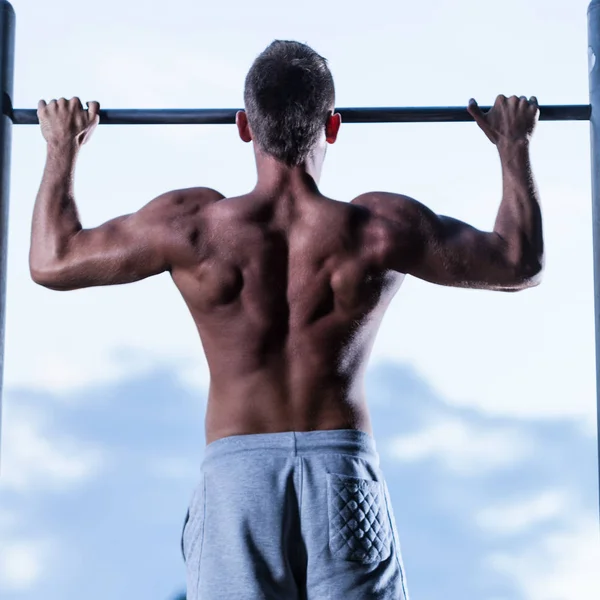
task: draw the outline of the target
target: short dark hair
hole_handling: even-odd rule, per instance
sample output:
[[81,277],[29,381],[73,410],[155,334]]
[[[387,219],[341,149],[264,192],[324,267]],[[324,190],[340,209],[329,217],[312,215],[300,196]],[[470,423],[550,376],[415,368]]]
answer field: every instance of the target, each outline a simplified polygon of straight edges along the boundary
[[326,60],[308,46],[299,42],[275,40],[256,58],[247,75],[245,82],[244,99],[248,118],[255,142],[263,152],[290,166],[297,166],[306,160],[323,130],[334,105],[335,93],[333,79]]

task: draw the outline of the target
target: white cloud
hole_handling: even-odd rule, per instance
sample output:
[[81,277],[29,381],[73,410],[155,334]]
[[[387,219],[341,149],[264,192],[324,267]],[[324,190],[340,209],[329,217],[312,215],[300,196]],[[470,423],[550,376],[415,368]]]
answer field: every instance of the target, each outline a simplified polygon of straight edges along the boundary
[[598,534],[598,520],[596,514],[578,520],[567,530],[556,531],[544,536],[524,550],[513,554],[497,553],[488,557],[487,563],[490,568],[505,575],[520,588],[523,597],[529,600],[597,600],[600,596],[600,542]]
[[388,450],[391,457],[407,462],[413,462],[434,459],[442,463],[448,468],[462,475],[473,475],[511,466],[530,454],[533,448],[532,442],[515,429],[507,427],[490,427],[476,426],[455,418],[432,422],[421,430],[413,434],[397,437],[389,443]]
[[187,361],[181,361],[177,368],[177,375],[179,384],[186,389],[192,394],[198,397],[200,393],[204,402],[205,396],[210,384],[210,374],[206,360],[203,356],[193,357],[191,355]]
[[[45,356],[40,356],[39,365],[35,379],[29,384],[28,388],[48,391],[65,392],[79,389],[83,387],[93,385],[101,381],[111,381],[119,376],[120,366],[104,357],[95,356],[96,360],[89,360],[93,357],[84,358],[83,353],[74,353],[71,357],[56,353]],[[96,354],[93,350],[90,354]]]
[[[82,351],[71,345],[63,351],[49,351],[34,355],[26,370],[11,372],[8,383],[12,387],[23,387],[27,389],[62,394],[74,392],[100,384],[107,384],[140,374],[157,365],[155,361],[144,352],[132,353],[126,358],[108,349],[91,347]],[[35,373],[35,377],[31,377],[31,373]]]
[[21,518],[16,512],[5,507],[0,504],[0,532],[5,532],[14,529],[19,526],[21,522]]
[[45,573],[49,566],[50,557],[56,554],[56,546],[48,540],[42,539],[4,539],[0,545],[0,589],[9,592],[25,592],[30,590],[42,581]]
[[2,464],[1,488],[21,492],[37,489],[61,490],[89,479],[100,471],[106,456],[99,448],[68,435],[53,430],[43,417],[42,412],[31,410],[15,409],[8,404],[4,420],[4,429]]
[[548,490],[530,498],[518,502],[498,504],[479,511],[474,518],[476,522],[483,530],[498,536],[508,536],[521,533],[533,526],[556,518],[565,513],[569,501],[566,493],[556,490]]
[[[15,365],[7,377],[7,386],[13,388],[24,388],[28,390],[54,393],[62,396],[61,401],[70,401],[69,396],[98,385],[116,384],[121,381],[141,376],[151,371],[167,366],[181,373],[182,381],[196,388],[207,383],[208,379],[205,369],[196,362],[192,365],[191,357],[172,352],[161,355],[161,348],[149,352],[145,347],[117,345],[111,347],[103,344],[99,347],[94,346],[79,350],[74,342],[62,349],[53,351],[50,347],[32,356],[29,364]],[[114,336],[118,339],[118,333]]]

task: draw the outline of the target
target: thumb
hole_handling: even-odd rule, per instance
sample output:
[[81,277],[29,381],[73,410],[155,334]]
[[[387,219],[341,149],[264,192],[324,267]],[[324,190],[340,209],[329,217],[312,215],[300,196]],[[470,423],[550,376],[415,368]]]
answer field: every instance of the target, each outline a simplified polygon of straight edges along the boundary
[[476,122],[480,129],[485,133],[488,138],[492,143],[496,144],[496,137],[493,131],[493,129],[488,122],[487,118],[487,114],[482,111],[475,100],[471,99],[467,108],[467,110]]
[[468,113],[470,114],[477,123],[481,125],[485,120],[485,114],[481,110],[476,100],[472,98],[469,101],[467,108]]
[[96,122],[96,125],[99,121],[100,104],[96,101],[89,102],[85,102],[88,109],[89,117],[90,122]]

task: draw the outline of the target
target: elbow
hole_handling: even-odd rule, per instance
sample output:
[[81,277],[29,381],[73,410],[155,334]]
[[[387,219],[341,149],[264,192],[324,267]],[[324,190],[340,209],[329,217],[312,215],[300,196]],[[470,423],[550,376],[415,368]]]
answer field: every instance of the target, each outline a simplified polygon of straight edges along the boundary
[[29,270],[31,279],[35,284],[47,287],[51,282],[51,278],[56,269],[51,268],[53,262],[49,257],[47,252],[41,252],[33,242],[29,252]]
[[534,274],[525,275],[521,278],[518,286],[514,291],[522,291],[533,288],[539,286],[542,281],[542,269]]
[[532,256],[527,257],[522,261],[520,273],[525,286],[524,289],[536,287],[541,283],[545,265],[545,256],[543,251],[534,253]]
[[30,267],[30,272],[31,278],[34,283],[43,287],[51,288],[52,284],[52,279],[48,271],[34,267]]
[[34,264],[30,259],[29,267],[30,275],[33,282],[39,285],[44,286],[48,279],[48,270],[40,267],[41,266]]
[[48,266],[41,267],[37,265],[30,263],[30,275],[33,282],[45,288],[58,291],[63,289],[60,284],[60,274],[57,268],[48,267]]
[[514,268],[514,284],[508,291],[522,291],[539,286],[543,279],[544,265],[544,260],[543,256],[535,256],[522,261]]

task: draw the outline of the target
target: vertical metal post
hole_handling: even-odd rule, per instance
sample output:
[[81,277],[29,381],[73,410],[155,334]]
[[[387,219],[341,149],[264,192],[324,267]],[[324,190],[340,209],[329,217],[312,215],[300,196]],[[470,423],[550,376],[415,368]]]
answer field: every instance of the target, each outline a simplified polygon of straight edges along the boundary
[[6,292],[9,202],[12,129],[12,121],[6,114],[6,108],[12,106],[14,70],[15,20],[15,11],[7,0],[0,0],[0,77],[2,109],[0,116],[0,434],[2,422],[2,398],[4,363],[4,351],[6,312]]
[[593,237],[595,328],[596,350],[596,386],[598,437],[598,454],[600,467],[600,0],[592,0],[588,10],[589,69],[590,96],[591,104],[591,159],[592,181],[592,215]]

